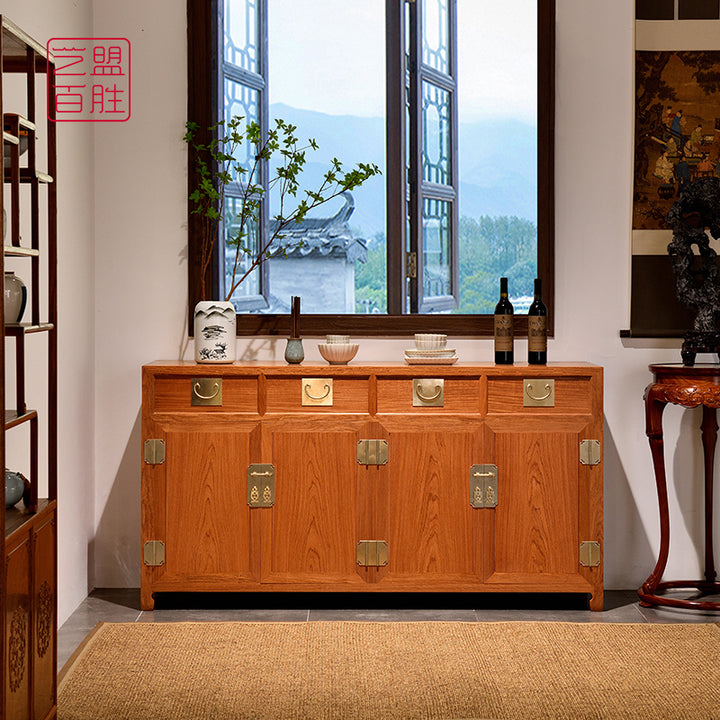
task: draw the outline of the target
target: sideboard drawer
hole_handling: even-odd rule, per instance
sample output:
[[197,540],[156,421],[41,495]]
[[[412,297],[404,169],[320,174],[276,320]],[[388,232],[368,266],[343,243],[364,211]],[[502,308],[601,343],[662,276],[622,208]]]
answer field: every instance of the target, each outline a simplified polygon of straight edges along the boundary
[[369,377],[334,377],[318,375],[309,375],[305,377],[288,377],[268,376],[266,380],[266,413],[296,412],[364,413],[369,412]]
[[590,413],[592,409],[592,391],[589,377],[562,378],[544,377],[541,371],[534,375],[531,371],[525,378],[488,378],[488,413],[508,413],[521,411],[548,412],[552,411]]
[[480,392],[479,377],[442,377],[437,368],[428,368],[427,375],[412,377],[379,377],[377,383],[377,413],[414,412],[436,412],[477,413],[480,409]]
[[197,375],[181,377],[156,377],[154,384],[154,412],[191,412],[258,412],[258,378],[251,376],[234,376],[230,377],[210,376],[203,376],[201,368]]

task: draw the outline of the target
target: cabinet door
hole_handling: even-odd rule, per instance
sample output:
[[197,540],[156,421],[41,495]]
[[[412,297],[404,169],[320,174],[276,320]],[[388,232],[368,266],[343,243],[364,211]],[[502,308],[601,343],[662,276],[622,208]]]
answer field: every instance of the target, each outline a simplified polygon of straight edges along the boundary
[[380,571],[381,584],[409,590],[447,589],[466,590],[476,588],[482,577],[481,530],[481,511],[470,505],[470,470],[472,465],[481,462],[482,424],[474,417],[453,418],[430,414],[421,416],[383,417],[380,421],[387,434],[390,461],[384,467],[385,515],[378,530],[388,540],[388,566]]
[[34,575],[33,580],[35,601],[33,605],[35,609],[33,627],[34,717],[38,720],[46,718],[56,702],[56,527],[54,508],[43,521],[39,521],[34,529]]
[[537,416],[509,416],[487,420],[489,461],[498,467],[498,505],[487,518],[486,537],[486,582],[512,586],[523,585],[527,591],[591,591],[590,585],[581,577],[579,558],[581,504],[589,500],[581,496],[579,446],[581,438],[588,437],[589,425],[587,417]]
[[356,564],[356,549],[358,534],[356,496],[358,492],[357,443],[366,422],[341,418],[284,417],[276,419],[266,417],[263,423],[261,462],[275,466],[275,498],[273,507],[252,510],[261,516],[262,530],[262,582],[267,583],[287,583],[336,589],[350,589],[363,583]]
[[257,422],[217,416],[202,418],[188,417],[150,425],[146,436],[165,440],[165,461],[159,464],[143,465],[143,543],[158,541],[164,543],[164,563],[156,566],[143,565],[144,605],[148,604],[147,590],[239,590],[242,583],[255,579],[252,552],[255,544],[247,500],[247,468],[253,453],[253,443],[260,440]]
[[5,581],[6,585],[5,618],[5,636],[4,659],[5,675],[4,679],[6,708],[3,717],[9,720],[26,720],[31,717],[30,706],[30,662],[31,640],[30,622],[31,560],[30,538],[29,531],[8,550],[5,561],[6,572]]

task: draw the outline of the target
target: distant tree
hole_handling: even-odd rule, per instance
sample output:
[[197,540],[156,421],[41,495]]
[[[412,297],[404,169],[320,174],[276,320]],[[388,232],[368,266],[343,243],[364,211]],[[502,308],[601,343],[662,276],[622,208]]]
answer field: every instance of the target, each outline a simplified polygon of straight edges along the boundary
[[384,233],[377,233],[368,244],[368,252],[366,262],[355,264],[355,291],[356,313],[377,312],[387,313],[387,289],[386,285],[387,269],[387,254],[385,237]]
[[[459,306],[455,312],[467,314],[491,314],[498,298],[500,276],[508,277],[512,296],[532,295],[533,283],[537,270],[537,229],[534,222],[516,217],[496,217],[482,216],[478,219],[462,216],[459,223]],[[364,313],[375,308],[384,314],[387,310],[386,275],[387,260],[385,236],[379,232],[368,243],[367,262],[355,264],[355,277],[356,313]]]
[[462,216],[459,225],[459,242],[460,258],[459,265],[460,301],[457,313],[491,313],[497,301],[499,289],[499,277],[508,276],[511,296],[532,295],[533,281],[537,271],[537,228],[533,222],[513,216],[494,217],[482,216],[478,219]]

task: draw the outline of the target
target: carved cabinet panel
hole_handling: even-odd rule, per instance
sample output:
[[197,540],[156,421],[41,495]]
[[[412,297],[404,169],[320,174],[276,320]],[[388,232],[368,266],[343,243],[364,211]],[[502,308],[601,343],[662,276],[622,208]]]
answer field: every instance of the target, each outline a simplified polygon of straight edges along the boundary
[[4,682],[5,686],[6,716],[8,720],[26,720],[30,717],[31,699],[30,695],[31,685],[30,655],[31,651],[31,576],[30,572],[31,538],[29,528],[6,550],[5,567],[6,597],[5,602],[5,641],[4,656],[6,660]]

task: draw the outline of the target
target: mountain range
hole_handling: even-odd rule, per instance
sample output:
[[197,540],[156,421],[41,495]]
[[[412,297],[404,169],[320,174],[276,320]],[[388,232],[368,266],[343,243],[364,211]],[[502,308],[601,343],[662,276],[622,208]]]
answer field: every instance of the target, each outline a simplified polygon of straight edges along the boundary
[[[480,216],[515,216],[535,221],[537,214],[536,195],[537,191],[536,128],[520,121],[497,118],[459,125],[460,214],[476,218]],[[318,187],[332,159],[336,156],[343,164],[343,169],[348,170],[360,162],[375,163],[382,169],[385,164],[385,123],[382,117],[335,116],[275,103],[270,109],[272,118],[278,117],[297,126],[296,134],[302,146],[310,137],[317,141],[320,149],[307,151],[307,161],[300,188]],[[354,191],[355,209],[350,224],[368,238],[385,231],[385,184],[383,176],[372,178]],[[343,202],[338,200],[315,213],[320,216],[332,216]]]

